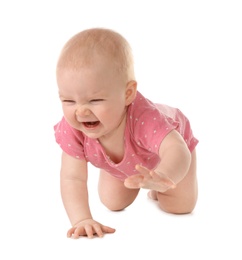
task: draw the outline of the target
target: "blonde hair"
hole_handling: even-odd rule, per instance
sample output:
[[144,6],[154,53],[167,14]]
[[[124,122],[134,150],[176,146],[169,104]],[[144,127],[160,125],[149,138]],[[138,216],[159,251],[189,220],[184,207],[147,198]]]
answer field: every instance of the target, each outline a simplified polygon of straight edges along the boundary
[[57,70],[66,68],[73,69],[77,70],[83,66],[88,66],[94,64],[95,55],[98,55],[105,58],[105,57],[111,62],[113,67],[128,80],[126,81],[135,80],[133,58],[132,51],[130,46],[126,39],[121,35],[113,30],[101,28],[92,28],[80,32],[75,35],[67,41],[62,50],[59,59],[57,63]]

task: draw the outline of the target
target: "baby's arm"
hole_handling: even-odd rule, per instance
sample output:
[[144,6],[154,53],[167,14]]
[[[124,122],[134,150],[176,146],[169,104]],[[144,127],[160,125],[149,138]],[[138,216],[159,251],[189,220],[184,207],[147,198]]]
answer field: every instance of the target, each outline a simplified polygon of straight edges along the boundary
[[87,162],[84,160],[79,160],[74,158],[63,152],[62,156],[61,173],[61,192],[62,200],[68,216],[73,227],[67,233],[68,237],[74,236],[72,237],[76,238],[81,235],[85,235],[89,237],[89,238],[96,234],[100,237],[102,237],[104,233],[113,233],[115,230],[109,227],[103,225],[93,220],[88,201],[87,176]]
[[186,175],[189,169],[191,161],[191,153],[187,146],[187,145],[181,135],[175,130],[173,130],[165,137],[161,144],[159,149],[159,153],[161,160],[160,164],[156,167],[155,172],[164,174],[168,177],[176,184],[180,182]]
[[159,164],[155,170],[148,169],[139,165],[135,166],[139,173],[135,175],[128,177],[125,181],[125,186],[129,188],[142,188],[155,190],[160,192],[164,192],[170,189],[175,188],[176,184],[180,182],[186,175],[190,166],[191,160],[191,154],[185,142],[180,134],[175,130],[173,130],[165,137],[161,144],[159,149],[159,153],[161,160]]

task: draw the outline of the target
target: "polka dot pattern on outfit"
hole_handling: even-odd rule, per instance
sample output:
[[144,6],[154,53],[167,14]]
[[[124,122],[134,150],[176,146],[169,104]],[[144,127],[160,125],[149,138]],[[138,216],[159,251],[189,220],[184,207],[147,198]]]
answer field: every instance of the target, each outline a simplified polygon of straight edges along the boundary
[[63,117],[59,123],[54,126],[56,141],[65,152],[74,157],[80,159],[84,159],[92,164],[96,167],[103,169],[119,179],[123,180],[129,176],[137,173],[135,166],[139,164],[151,169],[155,168],[160,161],[159,154],[159,148],[162,141],[169,132],[175,129],[181,134],[187,144],[191,152],[199,141],[193,136],[189,121],[180,110],[163,104],[155,104],[145,98],[138,92],[135,101],[129,106],[127,118],[131,119],[127,121],[124,138],[125,142],[125,152],[122,161],[116,164],[107,155],[98,140],[89,138],[79,131],[71,127]]

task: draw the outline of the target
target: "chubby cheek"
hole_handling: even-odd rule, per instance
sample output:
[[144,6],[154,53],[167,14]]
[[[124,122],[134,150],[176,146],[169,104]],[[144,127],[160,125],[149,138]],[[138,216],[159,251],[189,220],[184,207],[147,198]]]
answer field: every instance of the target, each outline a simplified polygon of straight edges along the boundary
[[112,124],[110,125],[114,124],[122,118],[125,112],[125,107],[121,106],[117,106],[113,105],[113,106],[108,108],[104,110],[103,110],[101,114],[99,112],[100,117],[100,121],[104,122],[102,123]]
[[79,124],[78,123],[76,120],[75,111],[73,111],[69,109],[63,108],[63,114],[66,120],[71,126],[75,127]]

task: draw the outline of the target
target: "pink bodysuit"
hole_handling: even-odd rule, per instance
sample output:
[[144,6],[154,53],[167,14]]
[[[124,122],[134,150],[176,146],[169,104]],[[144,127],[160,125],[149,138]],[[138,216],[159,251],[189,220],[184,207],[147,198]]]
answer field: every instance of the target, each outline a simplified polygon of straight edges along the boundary
[[163,139],[171,130],[176,129],[184,139],[190,151],[194,149],[198,142],[198,140],[194,137],[188,120],[180,110],[166,105],[153,103],[144,97],[138,92],[134,102],[128,107],[127,114],[127,119],[124,139],[125,147],[124,157],[120,163],[116,164],[109,159],[101,145],[97,139],[92,139],[86,136],[81,132],[71,127],[66,121],[64,117],[62,119],[59,123],[54,126],[56,142],[60,145],[61,149],[69,155],[79,159],[84,159],[95,166],[108,172],[115,177],[123,180],[129,176],[138,173],[135,169],[135,165],[140,164],[150,169],[155,169],[160,160],[159,155],[159,147]]

